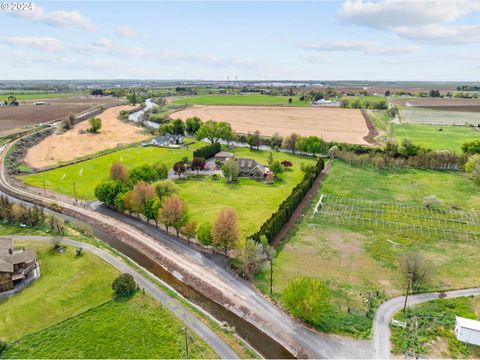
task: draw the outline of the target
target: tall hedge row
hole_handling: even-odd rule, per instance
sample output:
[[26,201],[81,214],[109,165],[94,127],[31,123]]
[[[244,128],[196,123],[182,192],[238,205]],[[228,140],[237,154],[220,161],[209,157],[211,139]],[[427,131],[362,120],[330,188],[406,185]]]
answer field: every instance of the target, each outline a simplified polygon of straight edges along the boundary
[[195,157],[207,159],[214,157],[215,155],[221,151],[221,144],[216,142],[216,143],[208,145],[198,149],[193,152],[193,157]]
[[319,158],[316,164],[313,172],[305,173],[304,177],[300,183],[293,189],[291,193],[280,205],[278,209],[262,226],[258,232],[252,235],[252,238],[258,241],[262,235],[265,235],[270,243],[274,240],[275,236],[279,233],[282,228],[290,219],[295,210],[312,186],[315,180],[323,169],[324,167],[324,159]]

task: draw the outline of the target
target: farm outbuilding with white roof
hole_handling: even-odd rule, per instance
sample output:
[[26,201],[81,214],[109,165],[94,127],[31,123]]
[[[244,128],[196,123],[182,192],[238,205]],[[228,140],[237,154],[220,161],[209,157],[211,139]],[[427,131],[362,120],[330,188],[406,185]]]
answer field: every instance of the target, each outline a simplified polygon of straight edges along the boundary
[[464,343],[476,345],[480,346],[480,321],[460,317],[456,317],[455,333],[458,340]]

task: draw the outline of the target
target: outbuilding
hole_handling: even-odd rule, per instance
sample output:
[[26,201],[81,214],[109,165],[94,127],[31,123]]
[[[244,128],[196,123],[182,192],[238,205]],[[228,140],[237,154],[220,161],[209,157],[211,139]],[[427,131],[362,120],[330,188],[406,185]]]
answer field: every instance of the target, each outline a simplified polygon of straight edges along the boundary
[[456,317],[455,333],[458,340],[464,343],[480,346],[480,321],[460,317]]

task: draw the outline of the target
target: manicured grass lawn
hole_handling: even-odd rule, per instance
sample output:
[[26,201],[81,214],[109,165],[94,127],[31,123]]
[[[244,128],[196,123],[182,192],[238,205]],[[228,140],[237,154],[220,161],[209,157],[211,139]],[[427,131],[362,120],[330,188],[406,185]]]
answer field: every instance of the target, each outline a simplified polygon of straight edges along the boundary
[[[26,336],[15,343],[6,352],[6,358],[181,358],[185,357],[184,344],[183,323],[164,308],[157,302],[146,295],[138,294],[131,299],[121,301],[111,300],[105,304],[39,332]],[[216,358],[217,356],[206,344],[190,332],[189,337],[189,358]]]
[[[278,207],[285,198],[303,177],[303,173],[301,169],[301,163],[314,164],[314,159],[283,153],[273,153],[274,160],[290,160],[294,166],[290,170],[281,174],[281,180],[272,185],[249,179],[241,179],[234,183],[228,183],[223,179],[215,181],[210,179],[205,181],[183,180],[178,181],[180,188],[180,196],[186,202],[192,218],[197,220],[201,224],[205,222],[213,223],[220,209],[227,207],[233,207],[237,212],[242,238],[249,236],[258,230],[263,223]],[[239,157],[253,158],[266,166],[269,151],[257,151],[241,148],[232,151]]]
[[30,333],[36,332],[58,323],[64,320],[82,313],[111,299],[113,292],[110,285],[118,272],[95,256],[87,253],[80,257],[75,257],[74,248],[69,246],[65,253],[56,253],[51,250],[52,245],[47,242],[17,242],[14,246],[25,245],[36,250],[40,262],[41,276],[28,287],[18,294],[5,300],[0,301],[0,313],[2,317],[0,324],[0,337],[5,341],[10,341],[18,339]]
[[180,161],[184,156],[192,157],[193,149],[205,145],[204,143],[196,143],[187,150],[183,148],[179,149],[172,149],[152,147],[136,147],[123,150],[72,165],[36,174],[20,177],[23,181],[30,185],[42,188],[44,180],[46,188],[74,197],[73,181],[75,181],[76,190],[78,198],[86,200],[91,200],[95,199],[94,191],[96,186],[104,180],[109,177],[109,171],[111,164],[117,161],[121,161],[127,168],[132,168],[144,164],[154,164],[158,162],[162,162],[171,168],[175,162]]
[[[324,181],[319,191],[307,208],[303,220],[289,234],[273,263],[273,285],[274,297],[280,297],[289,280],[302,276],[312,276],[326,281],[332,292],[332,303],[336,307],[341,306],[341,310],[332,312],[328,317],[332,323],[341,313],[345,321],[337,321],[338,327],[324,327],[319,330],[359,334],[366,324],[360,325],[354,315],[345,315],[348,306],[353,314],[365,314],[368,293],[379,291],[389,297],[401,295],[405,283],[400,270],[400,259],[407,252],[420,252],[431,265],[433,272],[431,281],[426,285],[426,289],[448,289],[479,286],[480,276],[476,266],[480,261],[480,245],[474,241],[427,240],[413,232],[402,236],[384,230],[342,226],[325,222],[312,222],[311,218],[314,207],[322,193],[358,199],[412,203],[421,205],[424,197],[433,194],[444,201],[444,207],[455,204],[469,210],[480,210],[480,193],[471,180],[457,173],[414,170],[402,170],[395,172],[378,172],[370,168],[355,167],[337,160]],[[268,294],[270,268],[266,266],[257,276],[256,285]]]
[[[209,105],[278,105],[301,106],[309,106],[310,102],[299,101],[297,96],[290,96],[256,95],[211,95],[207,96],[201,96],[183,99],[174,100],[173,103],[179,105],[186,104]],[[289,105],[289,98],[292,98],[293,102]]]
[[461,146],[466,142],[480,139],[480,132],[470,127],[456,126],[421,125],[418,124],[392,124],[394,137],[400,142],[404,139],[407,138],[412,140],[414,144],[420,145],[435,150],[451,150],[461,154]]
[[408,347],[410,351],[428,358],[480,358],[480,346],[463,344],[457,340],[454,332],[455,324],[455,316],[459,316],[476,320],[480,319],[480,297],[463,297],[459,298],[445,299],[430,301],[407,309],[406,313],[399,312],[395,315],[395,319],[406,322],[413,323],[414,317],[418,327],[415,332],[408,329],[410,328],[391,327],[392,335],[391,339],[392,343],[392,351],[396,354],[403,354]]
[[[283,200],[303,177],[301,163],[314,164],[314,159],[280,152],[273,152],[274,159],[279,161],[290,160],[294,166],[289,170],[283,173],[280,180],[271,186],[262,182],[249,179],[241,179],[234,183],[228,183],[223,179],[216,181],[210,179],[202,180],[179,180],[180,195],[187,204],[192,218],[197,220],[201,224],[205,222],[213,222],[221,208],[232,207],[237,211],[242,238],[255,233],[263,223],[278,207]],[[77,196],[81,199],[90,200],[95,199],[94,190],[96,186],[109,176],[110,165],[119,159],[129,168],[146,163],[152,164],[161,161],[170,167],[185,156],[192,157],[192,150],[180,149],[167,149],[148,147],[146,148],[133,148],[124,150],[76,164],[37,174],[20,177],[25,183],[42,188],[45,179],[47,188],[74,197],[72,181],[75,181]],[[262,164],[267,165],[268,151],[256,151],[248,149],[238,148],[233,151],[238,157],[246,157],[255,159]]]

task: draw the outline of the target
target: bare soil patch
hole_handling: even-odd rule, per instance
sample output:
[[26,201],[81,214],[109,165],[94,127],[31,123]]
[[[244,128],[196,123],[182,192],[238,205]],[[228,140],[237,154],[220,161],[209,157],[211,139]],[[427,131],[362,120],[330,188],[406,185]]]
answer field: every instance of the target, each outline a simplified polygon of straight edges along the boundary
[[328,141],[335,141],[356,144],[368,145],[368,141],[364,139],[369,133],[366,123],[359,109],[300,107],[249,106],[248,106],[196,106],[171,114],[170,118],[179,118],[184,120],[197,115],[203,120],[225,121],[230,123],[235,131],[239,133],[252,133],[258,129],[262,135],[272,135],[276,133],[284,136],[295,133],[305,136],[317,135]]
[[46,105],[42,105],[36,106],[32,103],[39,100],[34,100],[21,101],[20,105],[16,107],[0,107],[0,135],[2,136],[10,134],[25,127],[62,119],[72,112],[77,114],[99,105],[106,105],[118,102],[119,100],[114,98],[84,97],[73,97],[75,98],[53,99],[45,99]]
[[93,134],[86,131],[90,126],[87,120],[74,126],[74,128],[61,134],[50,136],[38,144],[28,150],[24,160],[27,165],[34,168],[40,168],[55,165],[59,163],[68,161],[114,147],[144,140],[149,137],[140,127],[118,120],[119,111],[133,109],[134,106],[124,105],[110,108],[106,110],[98,116],[102,119],[102,127],[99,133]]

